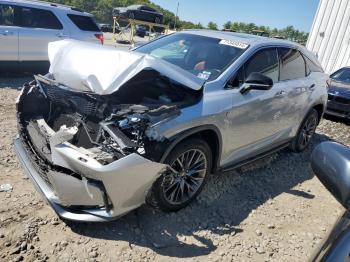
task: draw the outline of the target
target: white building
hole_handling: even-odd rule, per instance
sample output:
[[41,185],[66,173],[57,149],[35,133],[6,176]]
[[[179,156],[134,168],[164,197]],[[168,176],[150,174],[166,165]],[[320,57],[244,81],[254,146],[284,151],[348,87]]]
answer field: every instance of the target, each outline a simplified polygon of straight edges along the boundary
[[320,0],[317,12],[315,17],[307,44],[307,48],[316,54],[324,69],[327,73],[331,73],[344,66],[350,66],[350,0]]

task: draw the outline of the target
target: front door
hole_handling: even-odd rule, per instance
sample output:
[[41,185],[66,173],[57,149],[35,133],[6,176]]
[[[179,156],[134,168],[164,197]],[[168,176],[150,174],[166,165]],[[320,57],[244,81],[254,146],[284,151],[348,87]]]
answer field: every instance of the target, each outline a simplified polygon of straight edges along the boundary
[[[224,152],[223,157],[226,152],[226,160],[223,161],[223,165],[231,163],[239,162],[256,155],[260,152],[263,152],[278,145],[287,139],[291,131],[288,127],[288,123],[284,118],[286,113],[285,108],[288,100],[286,86],[279,82],[279,62],[277,48],[268,48],[259,51],[252,56],[237,73],[238,80],[234,80],[237,87],[227,91],[233,95],[232,108],[227,114],[227,134],[230,134],[225,142]],[[242,95],[239,91],[240,86],[251,72],[259,72],[273,79],[274,85],[270,90],[252,90]]]

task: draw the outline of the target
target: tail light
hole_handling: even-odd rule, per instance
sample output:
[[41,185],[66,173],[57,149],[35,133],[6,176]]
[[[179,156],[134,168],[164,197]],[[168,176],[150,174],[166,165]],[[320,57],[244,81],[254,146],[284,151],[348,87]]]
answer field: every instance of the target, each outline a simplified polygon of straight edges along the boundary
[[100,41],[103,46],[104,43],[104,35],[102,34],[95,34],[95,37]]

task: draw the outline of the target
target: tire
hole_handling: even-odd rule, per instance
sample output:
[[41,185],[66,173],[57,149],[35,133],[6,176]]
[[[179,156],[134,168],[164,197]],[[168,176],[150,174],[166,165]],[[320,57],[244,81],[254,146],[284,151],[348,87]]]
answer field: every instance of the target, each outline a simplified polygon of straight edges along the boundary
[[161,19],[159,17],[155,17],[155,22],[156,24],[160,24],[161,23]]
[[[172,212],[180,210],[189,204],[201,191],[206,182],[212,166],[212,153],[207,143],[200,139],[189,139],[178,144],[168,156],[164,162],[170,165],[175,170],[180,172],[177,176],[175,173],[165,174],[158,178],[154,184],[152,190],[151,201],[153,206],[165,212]],[[191,162],[194,169],[185,170],[186,168],[181,171],[180,159],[183,159],[184,166]],[[195,170],[199,172],[192,172]]]
[[130,12],[128,16],[129,18],[130,19],[135,19],[135,15],[132,11],[131,14]]
[[302,123],[299,129],[297,134],[293,140],[290,146],[290,150],[294,152],[301,152],[305,150],[310,143],[314,134],[316,129],[319,122],[319,118],[318,113],[315,109],[311,109],[311,110],[305,118]]

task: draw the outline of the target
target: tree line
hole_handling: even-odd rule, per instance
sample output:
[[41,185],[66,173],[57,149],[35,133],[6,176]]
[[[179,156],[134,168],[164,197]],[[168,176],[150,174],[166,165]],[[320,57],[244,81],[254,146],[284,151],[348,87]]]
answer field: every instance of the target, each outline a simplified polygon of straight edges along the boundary
[[[96,17],[97,22],[102,23],[111,23],[112,19],[112,10],[114,7],[127,6],[135,4],[145,4],[163,13],[164,17],[164,23],[173,28],[175,24],[175,13],[165,9],[160,6],[153,3],[149,0],[51,0],[51,2],[74,6],[92,14]],[[250,33],[255,30],[260,30],[268,33],[272,36],[277,36],[304,44],[306,43],[309,34],[296,29],[292,26],[288,26],[284,28],[280,29],[275,28],[271,29],[270,27],[261,25],[259,26],[253,23],[234,22],[228,21],[223,26],[224,29],[238,32]],[[214,22],[209,22],[206,27],[199,23],[196,24],[192,22],[181,20],[176,16],[176,25],[177,29],[202,29],[206,28],[214,30],[218,30],[218,25]]]

